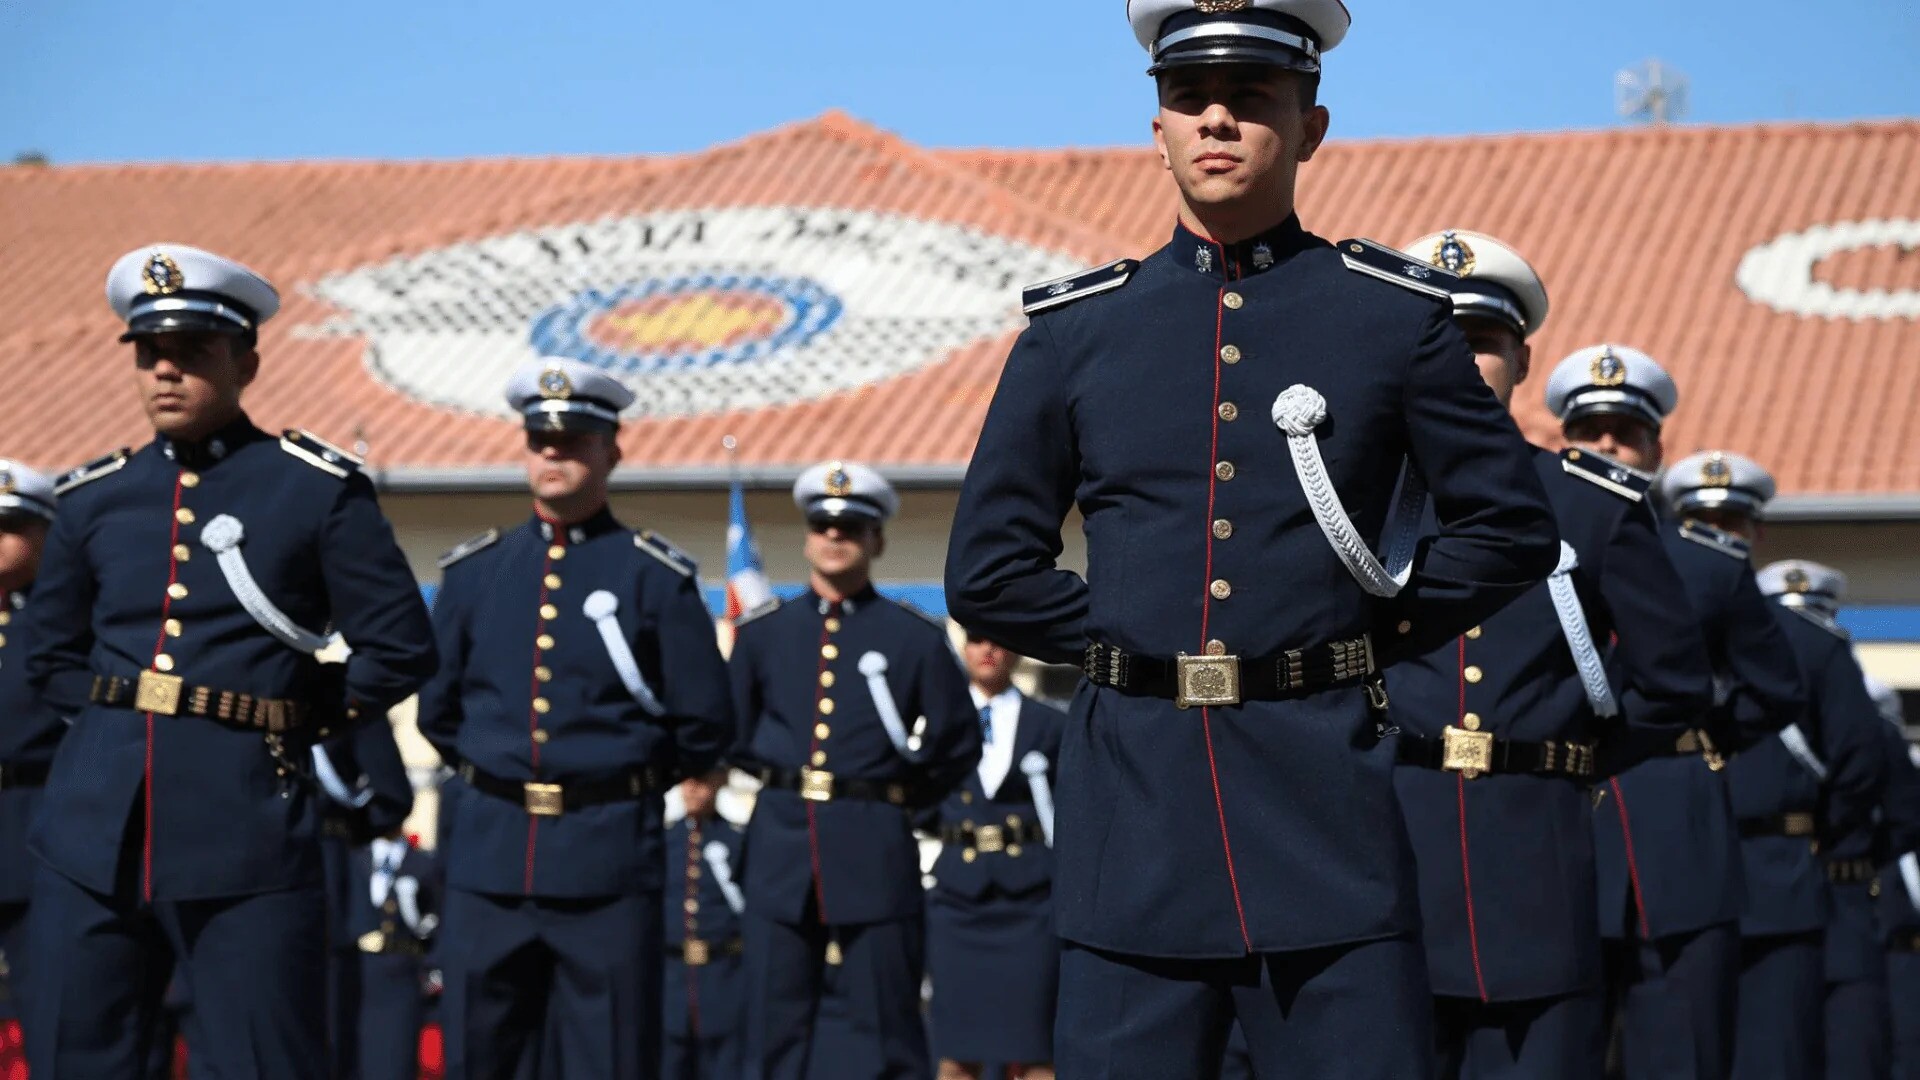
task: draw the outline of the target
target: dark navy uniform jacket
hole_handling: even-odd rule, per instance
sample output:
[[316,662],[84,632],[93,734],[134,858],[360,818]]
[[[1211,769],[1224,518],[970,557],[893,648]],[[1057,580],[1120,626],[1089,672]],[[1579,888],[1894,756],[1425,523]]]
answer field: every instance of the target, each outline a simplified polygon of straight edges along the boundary
[[1903,727],[1896,723],[1887,723],[1881,731],[1888,772],[1875,857],[1884,867],[1878,878],[1877,926],[1883,943],[1896,934],[1911,936],[1920,930],[1920,899],[1908,888],[1903,869],[1910,869],[1920,887],[1920,857],[1914,854],[1920,847],[1920,751],[1907,740]]
[[328,740],[323,746],[338,777],[361,806],[344,805],[321,785],[319,802],[331,940],[336,949],[351,950],[364,928],[354,929],[355,894],[366,888],[365,847],[376,837],[385,837],[401,828],[413,809],[414,791],[390,723],[372,722]]
[[[1617,718],[1599,720],[1589,701],[1545,583],[1447,646],[1388,670],[1391,715],[1406,732],[1438,741],[1446,726],[1465,727],[1465,715],[1499,739],[1524,742],[1616,740],[1632,730],[1675,739],[1711,702],[1711,678],[1698,625],[1673,599],[1683,591],[1637,477],[1612,480],[1610,462],[1581,450],[1564,457],[1539,449],[1534,458],[1554,507],[1561,537],[1578,555],[1573,578],[1593,642],[1604,655],[1611,637]],[[1521,1001],[1567,994],[1598,986],[1602,970],[1597,939],[1590,780],[1523,774],[1464,775],[1403,765],[1394,776],[1417,855],[1430,974],[1436,995]]]
[[30,652],[23,613],[33,593],[31,588],[0,597],[0,903],[24,903],[28,898],[33,866],[27,847],[28,830],[42,800],[42,784],[17,784],[7,775],[17,770],[42,773],[52,761],[67,726],[58,713],[32,691],[27,678],[26,658]]
[[[1252,659],[1370,633],[1380,662],[1425,653],[1452,639],[1543,579],[1557,561],[1556,528],[1523,439],[1480,376],[1446,303],[1346,267],[1342,252],[1289,219],[1265,235],[1224,248],[1178,227],[1171,243],[1143,260],[1122,286],[1038,313],[1011,351],[960,496],[945,572],[950,611],[963,626],[1044,662],[1081,664],[1090,641],[1161,658],[1201,653],[1215,640],[1230,654]],[[1061,936],[1089,946],[1171,957],[1227,957],[1408,934],[1420,925],[1410,855],[1391,780],[1393,749],[1358,684],[1285,701],[1181,712],[1172,702],[1081,684],[1062,745],[1054,895]],[[1376,549],[1403,462],[1409,458],[1429,483],[1440,531],[1417,551],[1410,581],[1392,602],[1370,598],[1336,556],[1313,516],[1270,406],[1294,383],[1318,390],[1328,407],[1315,435],[1333,485],[1362,538]],[[1084,517],[1088,575],[1058,567],[1063,519],[1076,507]],[[1430,277],[1445,272],[1408,264],[1405,274]]]
[[[1651,756],[1607,782],[1595,814],[1600,927],[1605,938],[1625,938],[1630,904],[1637,913],[1637,934],[1644,938],[1666,937],[1736,920],[1743,911],[1744,895],[1738,833],[1724,772],[1713,769],[1700,754]],[[1744,542],[1691,522],[1677,524],[1663,523],[1666,550],[1686,589],[1674,602],[1687,604],[1701,626],[1720,704],[1694,720],[1727,756],[1761,741],[1797,719],[1806,701],[1792,650],[1754,576]],[[1644,757],[1650,748],[1624,747],[1619,755],[1624,761]]]
[[[1774,603],[1773,610],[1795,652],[1809,698],[1795,725],[1828,773],[1824,784],[1789,751],[1779,735],[1771,736],[1733,758],[1726,770],[1736,817],[1745,822],[1802,812],[1820,817],[1830,838],[1849,837],[1861,849],[1871,849],[1872,813],[1884,786],[1886,769],[1879,729],[1885,727],[1865,690],[1859,668],[1839,627],[1829,628],[1798,612]],[[1816,838],[1757,834],[1741,840],[1747,903],[1740,921],[1743,936],[1762,936],[1813,932],[1828,924],[1829,912],[1826,868],[1816,856]],[[1871,917],[1867,915],[1867,937],[1872,940]]]
[[[741,724],[741,743],[731,758],[744,768],[821,769],[839,778],[901,785],[914,803],[936,803],[976,766],[980,750],[979,723],[945,628],[869,589],[836,605],[810,592],[739,623],[730,665],[735,705]],[[748,831],[745,889],[750,912],[791,925],[804,920],[810,894],[822,923],[858,924],[917,917],[923,904],[917,846],[910,829],[910,809],[881,799],[837,798],[823,802],[803,800],[797,791],[770,788],[760,792]],[[889,739],[859,663],[870,652],[887,658],[887,688],[907,729],[926,719],[916,762],[902,756]]]
[[[671,1037],[710,1038],[733,1034],[744,1022],[744,965],[738,946],[742,939],[741,918],[732,909],[704,849],[716,842],[726,846],[728,868],[735,885],[740,884],[745,830],[716,814],[699,823],[697,835],[691,818],[682,817],[665,830],[664,938],[670,958],[663,971],[664,1033]],[[690,965],[670,957],[684,951],[691,922],[694,935],[709,947],[708,963]]]
[[[319,731],[380,720],[431,673],[435,660],[431,631],[417,584],[376,501],[372,484],[351,458],[300,432],[276,438],[242,418],[199,445],[178,444],[163,437],[128,455],[115,454],[64,478],[60,514],[49,535],[33,603],[25,614],[33,644],[29,678],[54,710],[76,718],[59,751],[30,843],[52,868],[96,892],[111,893],[124,839],[144,837],[140,884],[147,897],[171,900],[240,895],[316,883],[320,872],[315,797],[303,777],[310,751],[299,737],[288,738],[279,760],[262,731],[189,715],[165,716],[88,703],[95,674],[133,680],[144,670],[169,670],[190,686],[310,703],[320,711]],[[324,665],[269,634],[241,605],[200,532],[222,513],[238,519],[245,533],[239,550],[264,596],[301,627],[316,633],[331,625],[354,650],[345,665]]]
[[[995,826],[1004,827],[1016,821],[1035,830],[1041,828],[1030,782],[1021,765],[1026,755],[1037,751],[1047,759],[1049,784],[1057,786],[1059,749],[1066,717],[1061,710],[1022,694],[1011,767],[995,793],[988,797],[977,769],[968,773],[965,781],[946,798],[928,824],[930,828]],[[932,870],[937,890],[975,901],[993,892],[1003,896],[1025,896],[1051,886],[1053,873],[1053,851],[1040,839],[991,851],[978,850],[969,859],[966,844],[945,843]]]
[[[433,616],[442,656],[441,668],[421,694],[420,729],[446,759],[516,782],[573,783],[618,777],[651,766],[671,777],[710,770],[733,734],[724,665],[691,562],[656,537],[633,533],[605,511],[571,528],[534,518],[490,542],[471,541],[447,560]],[[559,898],[605,896],[655,889],[661,884],[661,792],[547,816],[530,815],[523,803],[480,792],[456,776],[442,787],[458,821],[457,837],[444,854],[448,884],[475,892]],[[623,684],[598,626],[585,614],[588,598],[601,590],[613,594],[618,629],[665,714],[652,716]]]

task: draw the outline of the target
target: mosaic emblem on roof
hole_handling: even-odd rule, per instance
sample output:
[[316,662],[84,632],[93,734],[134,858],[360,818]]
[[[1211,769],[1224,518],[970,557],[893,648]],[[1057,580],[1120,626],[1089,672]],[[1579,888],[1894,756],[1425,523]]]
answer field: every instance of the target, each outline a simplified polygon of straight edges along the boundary
[[785,207],[749,207],[655,213],[500,235],[335,274],[308,287],[342,314],[305,332],[364,337],[370,370],[395,389],[429,403],[506,417],[499,390],[516,364],[540,355],[567,356],[598,367],[627,384],[638,397],[631,414],[670,417],[794,404],[860,388],[934,365],[958,349],[1019,327],[1021,285],[1072,271],[1082,260],[948,223],[856,210]]
[[1841,254],[1879,247],[1920,248],[1920,219],[1878,219],[1816,225],[1803,231],[1784,234],[1746,252],[1736,271],[1736,283],[1750,299],[1784,313],[1806,316],[1863,319],[1920,319],[1920,289],[1844,289],[1816,279],[1816,267],[1824,260]]

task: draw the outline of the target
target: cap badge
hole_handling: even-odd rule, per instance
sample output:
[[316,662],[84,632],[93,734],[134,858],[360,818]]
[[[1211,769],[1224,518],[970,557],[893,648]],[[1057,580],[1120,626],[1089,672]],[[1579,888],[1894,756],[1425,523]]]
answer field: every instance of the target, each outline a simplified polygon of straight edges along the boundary
[[1209,247],[1196,248],[1195,257],[1196,268],[1203,273],[1211,272],[1213,267],[1213,250]]
[[1801,594],[1809,592],[1811,588],[1811,581],[1803,569],[1796,567],[1788,570],[1784,576],[1784,583],[1787,590],[1792,593]]
[[1626,366],[1614,353],[1610,345],[1592,360],[1590,367],[1590,379],[1593,386],[1612,387],[1623,385],[1626,380]]
[[849,495],[852,489],[852,479],[842,464],[838,462],[832,462],[829,466],[825,482],[827,496],[839,498]]
[[1702,464],[1700,470],[1700,480],[1702,485],[1708,487],[1731,487],[1733,480],[1732,469],[1721,452],[1715,451]]
[[1436,244],[1430,260],[1433,264],[1463,276],[1471,275],[1477,264],[1477,257],[1473,249],[1452,230],[1444,232]]
[[184,275],[176,262],[165,253],[155,252],[143,267],[142,274],[143,287],[148,295],[159,296],[171,295],[180,291],[184,286]]
[[1275,261],[1271,248],[1266,242],[1259,242],[1254,248],[1252,255],[1252,261],[1256,270],[1265,270],[1271,268]]
[[1195,6],[1198,12],[1205,14],[1213,14],[1235,12],[1245,10],[1250,6],[1251,0],[1195,0]]
[[547,367],[542,373],[539,380],[539,386],[542,397],[546,399],[566,399],[572,396],[574,388],[570,378],[564,370],[558,367]]
[[0,470],[0,494],[12,494],[16,491],[13,475],[10,470]]

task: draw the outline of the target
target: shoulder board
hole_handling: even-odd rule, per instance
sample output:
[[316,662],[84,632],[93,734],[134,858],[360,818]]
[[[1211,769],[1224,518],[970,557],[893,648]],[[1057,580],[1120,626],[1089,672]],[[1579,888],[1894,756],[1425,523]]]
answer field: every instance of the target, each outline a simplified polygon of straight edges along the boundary
[[1583,479],[1632,502],[1642,502],[1653,481],[1651,474],[1632,468],[1605,456],[1591,451],[1571,448],[1561,452],[1562,468],[1568,474]]
[[733,621],[736,630],[740,627],[769,615],[781,607],[782,601],[776,597],[743,613]]
[[948,627],[948,620],[944,617],[935,615],[922,609],[915,605],[904,601],[895,601],[902,609],[926,622],[940,631],[943,635],[947,633]]
[[284,450],[302,460],[341,479],[345,479],[365,466],[364,460],[323,440],[308,432],[298,429],[288,429],[283,435],[280,444]]
[[1680,535],[1686,539],[1710,548],[1730,557],[1744,562],[1750,558],[1750,544],[1737,536],[1689,517],[1680,524]]
[[1800,607],[1781,605],[1787,610],[1844,641],[1851,641],[1850,632],[1833,619],[1823,614]]
[[472,555],[498,542],[501,535],[499,529],[495,528],[465,540],[439,557],[436,564],[440,569],[444,570]]
[[698,569],[696,561],[663,537],[649,530],[635,533],[634,540],[636,547],[657,559],[683,577],[693,577]]
[[118,471],[126,465],[131,453],[130,449],[124,447],[62,474],[55,482],[55,492],[57,496]]
[[1460,278],[1453,272],[1410,257],[1404,253],[1369,240],[1355,238],[1342,241],[1337,245],[1343,260],[1349,269],[1436,299],[1451,300],[1451,284]]
[[1115,290],[1125,285],[1139,264],[1135,259],[1121,259],[1098,267],[1073,273],[1026,287],[1022,293],[1023,312],[1030,315],[1063,306],[1084,297]]

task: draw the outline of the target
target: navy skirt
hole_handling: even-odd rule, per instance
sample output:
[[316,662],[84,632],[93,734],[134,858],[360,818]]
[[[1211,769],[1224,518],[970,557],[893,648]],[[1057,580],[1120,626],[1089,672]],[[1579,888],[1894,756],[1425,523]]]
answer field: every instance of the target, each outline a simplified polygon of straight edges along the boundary
[[963,1062],[989,1062],[1026,1065],[1051,1062],[1060,947],[1054,931],[1050,890],[1042,889],[1016,898],[992,893],[976,901],[957,897],[936,888],[928,896],[927,951],[932,994],[930,1016],[932,1047],[937,1057]]

